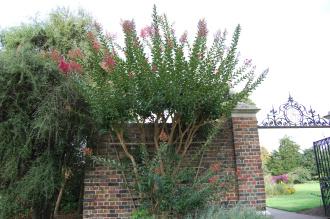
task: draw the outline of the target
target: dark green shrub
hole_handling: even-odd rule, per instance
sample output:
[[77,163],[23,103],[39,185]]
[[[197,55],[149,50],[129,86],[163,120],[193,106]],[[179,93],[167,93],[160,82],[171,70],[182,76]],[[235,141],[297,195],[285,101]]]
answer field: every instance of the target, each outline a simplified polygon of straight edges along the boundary
[[[55,64],[45,57],[47,51],[55,48],[66,53],[70,46],[82,44],[83,38],[76,38],[76,33],[85,33],[87,25],[90,21],[89,17],[76,17],[69,13],[59,10],[51,15],[48,21],[26,24],[4,30],[1,34],[1,43],[3,47],[0,51],[0,167],[0,218],[18,218],[32,215],[37,218],[49,218],[55,210],[55,202],[60,199],[60,191],[64,189],[64,197],[63,210],[72,211],[78,211],[78,203],[84,166],[81,150],[82,145],[89,144],[94,128],[93,123],[89,116],[88,106],[75,86],[61,74]],[[73,180],[76,187],[69,186]]]
[[310,170],[306,168],[302,167],[298,167],[288,173],[289,179],[290,182],[295,184],[304,183],[311,180],[312,178]]

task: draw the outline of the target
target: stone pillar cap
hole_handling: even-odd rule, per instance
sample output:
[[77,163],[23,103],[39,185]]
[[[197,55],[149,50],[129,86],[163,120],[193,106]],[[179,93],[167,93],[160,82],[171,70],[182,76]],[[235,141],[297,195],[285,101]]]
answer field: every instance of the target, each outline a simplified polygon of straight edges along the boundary
[[232,113],[232,117],[255,117],[256,113],[261,109],[257,108],[255,104],[246,103],[242,102],[239,102],[235,108],[233,109]]

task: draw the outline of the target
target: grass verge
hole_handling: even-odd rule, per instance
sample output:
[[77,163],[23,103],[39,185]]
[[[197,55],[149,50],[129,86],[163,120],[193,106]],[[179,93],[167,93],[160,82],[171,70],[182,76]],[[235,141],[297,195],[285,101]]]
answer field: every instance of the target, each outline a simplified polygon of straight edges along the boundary
[[304,210],[318,207],[322,206],[322,201],[320,191],[320,186],[318,182],[308,182],[310,183],[298,184],[293,187],[297,190],[294,194],[290,195],[282,195],[270,197],[266,199],[266,205],[269,207],[283,210],[287,211],[296,212]]

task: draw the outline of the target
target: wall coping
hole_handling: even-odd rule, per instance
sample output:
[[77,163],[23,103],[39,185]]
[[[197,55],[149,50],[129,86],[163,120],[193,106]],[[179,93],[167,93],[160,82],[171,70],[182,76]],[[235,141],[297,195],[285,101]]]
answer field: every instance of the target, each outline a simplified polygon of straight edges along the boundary
[[255,104],[251,104],[240,102],[239,102],[235,108],[234,108],[232,112],[231,117],[256,117],[256,113],[261,109],[257,108]]

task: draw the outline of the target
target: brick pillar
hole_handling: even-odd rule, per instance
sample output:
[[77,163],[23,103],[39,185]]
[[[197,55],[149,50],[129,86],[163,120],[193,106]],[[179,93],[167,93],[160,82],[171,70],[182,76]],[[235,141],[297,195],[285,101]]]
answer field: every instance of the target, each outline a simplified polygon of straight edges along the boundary
[[238,201],[244,205],[257,208],[258,209],[265,209],[265,191],[260,152],[260,147],[258,133],[256,114],[259,110],[256,106],[243,103],[239,103],[232,113],[232,124],[233,136],[236,164],[236,173],[238,184]]

